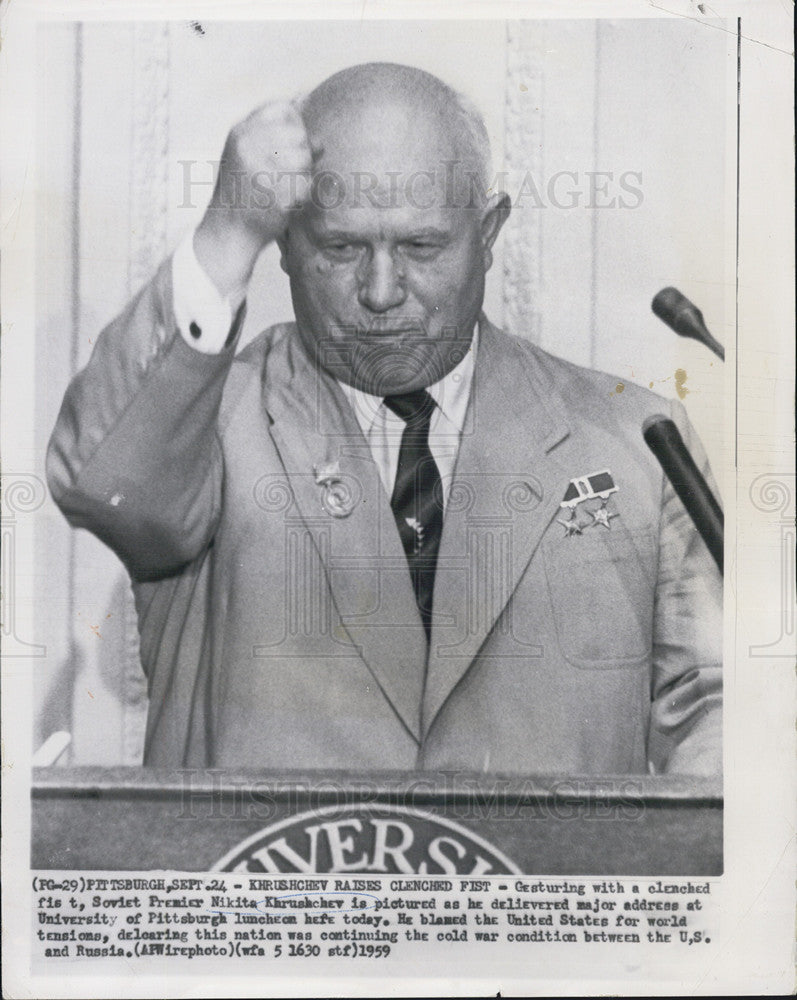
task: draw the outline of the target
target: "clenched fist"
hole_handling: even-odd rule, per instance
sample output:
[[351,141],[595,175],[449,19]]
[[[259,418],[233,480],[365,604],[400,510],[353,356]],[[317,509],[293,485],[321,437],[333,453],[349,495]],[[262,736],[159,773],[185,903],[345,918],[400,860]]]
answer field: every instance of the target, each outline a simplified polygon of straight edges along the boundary
[[212,198],[194,238],[194,248],[199,261],[223,294],[247,282],[260,251],[286,230],[288,212],[302,203],[309,196],[313,153],[301,116],[295,105],[287,102],[270,102],[258,108],[231,129],[224,146],[217,181]]

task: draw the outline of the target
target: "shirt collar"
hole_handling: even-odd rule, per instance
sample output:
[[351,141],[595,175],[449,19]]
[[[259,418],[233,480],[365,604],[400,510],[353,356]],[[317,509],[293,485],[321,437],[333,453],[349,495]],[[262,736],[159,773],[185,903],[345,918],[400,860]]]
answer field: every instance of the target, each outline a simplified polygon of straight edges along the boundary
[[[444,377],[426,388],[447,420],[461,433],[464,426],[467,408],[473,376],[475,355],[478,347],[478,326],[476,326],[468,349],[461,361]],[[352,407],[363,433],[367,437],[374,423],[383,411],[383,397],[364,392],[346,383],[338,382]]]

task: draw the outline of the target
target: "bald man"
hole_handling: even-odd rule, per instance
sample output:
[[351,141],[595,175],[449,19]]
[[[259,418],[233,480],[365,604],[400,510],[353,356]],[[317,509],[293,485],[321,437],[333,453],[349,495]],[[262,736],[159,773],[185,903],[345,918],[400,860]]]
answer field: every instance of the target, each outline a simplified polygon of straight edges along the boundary
[[[144,763],[161,766],[450,769],[529,774],[717,773],[720,765],[720,578],[711,558],[643,441],[640,429],[646,415],[670,410],[699,464],[707,465],[682,409],[632,385],[609,401],[616,379],[570,365],[492,326],[481,310],[491,250],[510,208],[506,196],[489,193],[489,146],[483,123],[469,103],[427,72],[387,63],[345,69],[320,85],[300,106],[268,103],[232,129],[224,149],[216,188],[202,222],[100,338],[89,363],[67,392],[47,457],[50,488],[72,524],[88,528],[117,552],[132,576],[150,701]],[[236,354],[247,285],[259,253],[276,241],[290,285],[296,321],[273,326]]]

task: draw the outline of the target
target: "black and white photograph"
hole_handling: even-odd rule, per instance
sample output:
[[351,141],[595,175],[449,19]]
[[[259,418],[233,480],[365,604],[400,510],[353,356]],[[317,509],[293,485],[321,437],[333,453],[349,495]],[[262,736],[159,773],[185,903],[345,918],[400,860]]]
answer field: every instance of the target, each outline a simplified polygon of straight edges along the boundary
[[[479,17],[333,8],[326,17],[257,8],[247,15],[178,4],[144,12],[44,14],[30,28],[29,162],[36,192],[26,210],[26,345],[4,349],[4,395],[14,366],[28,364],[29,415],[3,466],[3,670],[29,693],[12,726],[28,757],[23,850],[30,972],[56,996],[74,995],[59,977],[108,970],[84,995],[133,995],[157,970],[190,971],[204,997],[229,957],[242,984],[269,969],[271,992],[327,996],[355,958],[377,976],[409,977],[406,963],[444,962],[436,976],[481,975],[444,991],[542,989],[569,996],[568,976],[596,976],[592,989],[709,990],[723,900],[736,880],[729,828],[737,822],[742,687],[738,651],[782,692],[793,647],[793,474],[770,440],[793,378],[780,338],[767,347],[745,323],[741,201],[745,18],[692,3],[684,16],[480,9]],[[767,608],[740,640],[738,603],[759,575],[772,575]],[[765,351],[773,386],[740,384],[744,346]],[[755,546],[741,502],[766,520],[770,547]],[[505,980],[485,978],[493,953]]]

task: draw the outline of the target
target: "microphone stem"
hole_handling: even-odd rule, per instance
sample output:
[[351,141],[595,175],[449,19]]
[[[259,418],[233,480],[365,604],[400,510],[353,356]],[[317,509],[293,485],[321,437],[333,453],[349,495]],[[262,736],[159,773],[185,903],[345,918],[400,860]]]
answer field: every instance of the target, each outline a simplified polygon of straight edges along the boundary
[[687,510],[722,575],[724,571],[723,551],[724,545],[724,517],[721,509],[698,467],[684,446],[677,427],[671,420],[660,420],[644,428],[643,433],[645,440],[658,459],[668,479]]

